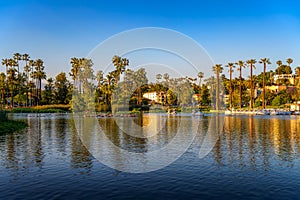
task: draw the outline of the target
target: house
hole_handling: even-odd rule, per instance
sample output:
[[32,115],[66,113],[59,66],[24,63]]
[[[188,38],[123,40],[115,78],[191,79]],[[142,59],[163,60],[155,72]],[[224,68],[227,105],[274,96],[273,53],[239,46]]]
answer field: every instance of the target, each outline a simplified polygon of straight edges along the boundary
[[150,100],[153,103],[158,103],[162,104],[166,102],[167,96],[167,94],[163,91],[156,91],[152,92],[148,92],[143,94],[143,98]]
[[290,84],[295,85],[296,81],[296,75],[292,74],[281,74],[279,75],[274,75],[273,78],[274,79],[274,83],[277,83],[278,80],[288,80]]
[[193,101],[198,102],[201,100],[201,94],[193,94],[192,97]]
[[287,89],[287,86],[283,85],[274,85],[270,86],[266,86],[266,89],[272,91],[270,92],[278,93],[279,92]]
[[300,111],[300,101],[296,102],[295,102],[291,104],[290,105],[290,110],[293,111]]

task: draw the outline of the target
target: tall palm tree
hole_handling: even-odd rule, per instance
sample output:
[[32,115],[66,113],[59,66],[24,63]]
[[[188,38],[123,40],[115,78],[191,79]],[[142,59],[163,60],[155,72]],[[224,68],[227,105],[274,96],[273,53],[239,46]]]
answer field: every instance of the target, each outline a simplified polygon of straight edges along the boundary
[[220,94],[219,87],[220,77],[220,73],[222,73],[223,69],[222,64],[217,64],[213,66],[212,69],[213,71],[216,75],[216,109],[218,112],[219,108],[219,92]]
[[199,72],[198,75],[199,81],[199,85],[201,88],[201,82],[204,76],[204,73],[203,72]]
[[230,91],[229,89],[230,97],[230,110],[232,110],[233,99],[232,84],[232,78],[233,68],[235,68],[235,64],[230,62],[231,63],[229,63],[225,66],[229,68],[230,80]]
[[263,88],[262,103],[263,108],[264,110],[266,106],[265,97],[265,78],[266,68],[267,64],[271,64],[270,60],[268,59],[270,58],[261,58],[261,61],[260,59],[259,63],[264,65],[263,74]]
[[123,58],[119,56],[115,55],[112,59],[112,62],[113,64],[116,68],[114,75],[115,75],[116,83],[118,83],[120,79],[120,75],[125,72],[125,67],[129,65],[129,60],[125,58]]
[[5,73],[1,72],[3,73],[0,73],[0,83],[1,99],[1,107],[0,109],[3,108],[3,107],[5,103],[5,99],[6,83],[6,77]]
[[78,58],[74,57],[72,58],[71,59],[70,64],[72,65],[71,72],[69,74],[72,78],[73,80],[73,84],[75,88],[75,82],[77,78],[79,70],[80,70],[80,63]]
[[13,58],[16,62],[17,64],[16,65],[18,69],[17,70],[18,75],[20,72],[19,66],[19,62],[22,58],[22,55],[19,53],[15,53],[13,56]]
[[290,64],[293,63],[293,59],[289,58],[288,57],[286,61],[288,65],[290,68]]
[[28,88],[30,92],[30,104],[32,107],[33,103],[32,99],[33,95],[34,87],[36,87],[35,83],[34,85],[33,77],[33,73],[36,62],[33,60],[29,60],[28,63],[28,77],[29,81],[28,84]]
[[249,68],[250,66],[250,107],[251,111],[253,109],[254,97],[253,79],[253,67],[255,70],[255,65],[253,65],[257,62],[256,61],[255,59],[249,59],[251,60],[247,60],[246,62],[248,66]]
[[28,106],[29,100],[29,85],[28,87],[29,83],[29,79],[31,70],[31,67],[28,62],[30,57],[28,54],[23,54],[22,56],[22,60],[25,61],[24,71],[26,78],[26,107]]
[[41,83],[42,79],[46,79],[46,73],[44,71],[43,61],[41,59],[37,59],[35,62],[35,71],[33,73],[33,79],[34,77],[37,81],[38,89],[37,87],[36,93],[37,101],[37,105],[39,105],[41,98]]
[[239,76],[239,81],[240,79],[239,86],[239,107],[242,108],[242,68],[246,68],[245,67],[244,61],[240,60],[235,64],[239,65],[239,68],[238,69],[240,73]]
[[14,84],[15,86],[17,82],[16,75],[16,71],[15,67],[17,64],[15,60],[13,59],[8,59],[8,63],[9,67],[7,74],[7,79],[9,87],[10,85],[11,99],[10,105],[11,109],[12,109],[14,105]]
[[278,66],[279,67],[283,65],[281,64],[283,64],[281,60],[277,60],[279,61],[276,61],[276,63]]
[[157,82],[158,82],[162,79],[162,75],[161,74],[157,74],[156,77]]
[[[2,66],[5,66],[6,68],[6,78],[8,74],[9,60],[10,59],[5,59],[7,58],[3,59],[2,60]],[[8,96],[8,91],[6,91],[6,96]],[[7,100],[7,104],[8,106],[8,102]]]

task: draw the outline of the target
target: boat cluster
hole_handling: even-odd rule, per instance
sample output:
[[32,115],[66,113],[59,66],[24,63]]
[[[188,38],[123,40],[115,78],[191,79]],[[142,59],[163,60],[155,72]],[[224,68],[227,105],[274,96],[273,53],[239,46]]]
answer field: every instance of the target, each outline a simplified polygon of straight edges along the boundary
[[226,109],[225,114],[230,115],[236,114],[253,115],[287,115],[296,114],[294,115],[300,114],[300,112],[295,111],[291,111],[282,109],[259,109],[257,110],[227,110]]
[[103,113],[99,114],[85,114],[84,117],[91,117],[104,118],[119,117],[136,117],[137,115],[133,113],[123,114],[116,114],[106,113]]

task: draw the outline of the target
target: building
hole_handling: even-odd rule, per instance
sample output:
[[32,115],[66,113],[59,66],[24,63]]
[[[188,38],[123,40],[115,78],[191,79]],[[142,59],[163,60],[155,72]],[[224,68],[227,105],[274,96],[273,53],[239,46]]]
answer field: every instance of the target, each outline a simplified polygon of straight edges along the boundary
[[274,79],[274,83],[277,83],[278,80],[288,80],[290,84],[295,85],[296,81],[296,75],[292,74],[281,74],[279,75],[274,75],[273,78]]
[[167,98],[167,94],[163,91],[156,91],[152,92],[148,92],[143,94],[143,98],[150,100],[153,103],[158,103],[162,104],[166,102]]
[[295,102],[291,104],[290,105],[290,110],[293,111],[300,111],[300,101],[296,102]]
[[194,102],[199,102],[201,99],[201,94],[194,94],[193,93],[192,98]]
[[279,92],[287,89],[287,86],[283,85],[274,85],[270,86],[266,86],[266,89],[272,91],[270,92],[278,93]]

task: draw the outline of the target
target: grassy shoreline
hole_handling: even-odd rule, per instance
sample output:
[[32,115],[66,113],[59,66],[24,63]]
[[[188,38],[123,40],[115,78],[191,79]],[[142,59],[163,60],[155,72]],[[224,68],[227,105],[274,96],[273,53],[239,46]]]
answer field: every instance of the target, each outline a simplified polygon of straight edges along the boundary
[[3,134],[13,133],[13,132],[24,129],[24,128],[28,127],[28,124],[26,122],[20,121],[8,120],[4,120],[6,121],[0,121],[0,135]]

